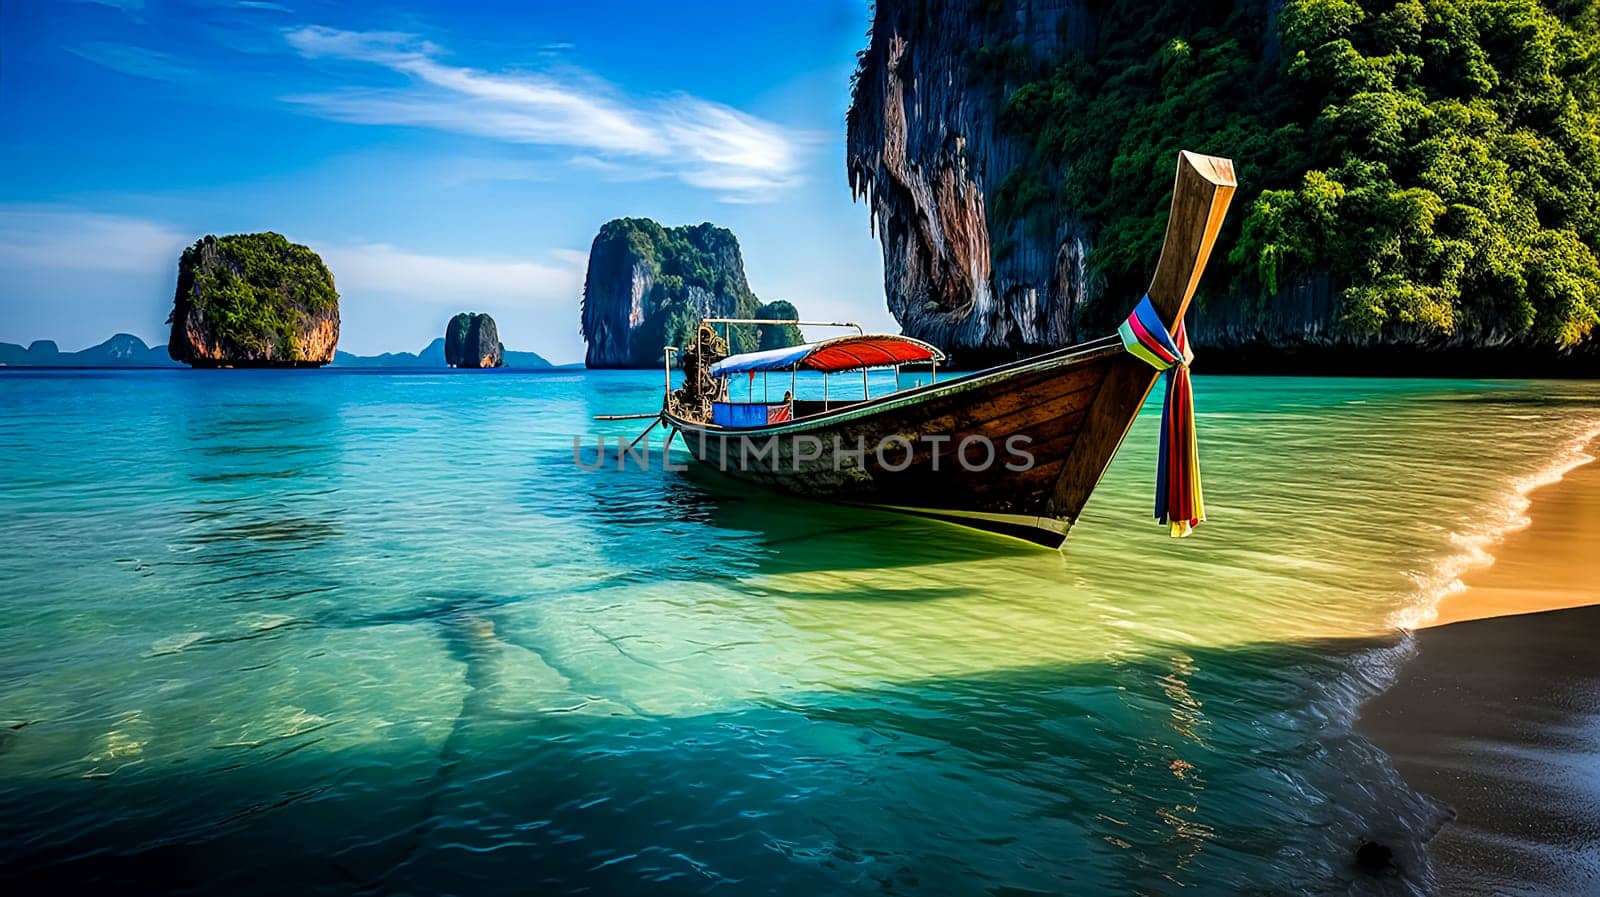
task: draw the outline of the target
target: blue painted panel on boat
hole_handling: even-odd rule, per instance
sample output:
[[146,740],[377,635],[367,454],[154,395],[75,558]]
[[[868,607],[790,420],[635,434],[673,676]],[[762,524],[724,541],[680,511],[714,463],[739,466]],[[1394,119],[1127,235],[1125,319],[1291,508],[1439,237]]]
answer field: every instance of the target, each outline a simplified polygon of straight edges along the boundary
[[766,425],[768,421],[768,406],[763,403],[750,404],[742,403],[713,403],[712,422],[717,425],[729,427],[753,427]]

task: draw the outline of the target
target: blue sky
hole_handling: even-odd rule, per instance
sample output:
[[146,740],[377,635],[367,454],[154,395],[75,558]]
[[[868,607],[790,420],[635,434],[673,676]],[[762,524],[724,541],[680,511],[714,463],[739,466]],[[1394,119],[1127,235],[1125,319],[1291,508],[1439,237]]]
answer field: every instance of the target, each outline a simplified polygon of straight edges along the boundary
[[0,4],[0,342],[53,339],[70,351],[123,331],[164,343],[179,252],[202,234],[276,230],[323,253],[341,290],[342,349],[364,354],[421,348],[461,309],[493,313],[508,347],[538,351],[558,362],[582,359],[577,310],[588,246],[603,221],[627,214],[670,224],[715,221],[739,235],[751,284],[763,299],[790,298],[807,317],[851,318],[877,329],[898,330],[883,306],[880,250],[869,232],[866,208],[851,202],[842,159],[848,79],[869,22],[866,0],[819,0],[803,4],[646,2],[411,4],[285,0],[7,0]]

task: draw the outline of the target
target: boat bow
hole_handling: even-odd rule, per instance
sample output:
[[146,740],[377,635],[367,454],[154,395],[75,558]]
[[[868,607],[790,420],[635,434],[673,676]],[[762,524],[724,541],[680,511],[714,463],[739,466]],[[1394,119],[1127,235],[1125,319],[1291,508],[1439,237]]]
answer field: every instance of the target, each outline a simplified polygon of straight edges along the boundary
[[[1180,151],[1168,221],[1161,254],[1146,296],[1171,335],[1176,335],[1204,271],[1237,185],[1231,159]],[[1074,520],[1099,482],[1160,374],[1131,353],[1114,360],[1080,431],[1077,447],[1062,468],[1045,511],[1048,516]]]

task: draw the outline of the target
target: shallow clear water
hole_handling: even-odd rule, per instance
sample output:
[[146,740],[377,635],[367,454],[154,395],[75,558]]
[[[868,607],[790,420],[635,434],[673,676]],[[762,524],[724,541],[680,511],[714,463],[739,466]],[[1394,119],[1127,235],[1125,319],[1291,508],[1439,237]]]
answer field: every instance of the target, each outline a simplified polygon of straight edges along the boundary
[[[1600,387],[1568,383],[1196,378],[1209,522],[1190,540],[1172,540],[1149,518],[1156,406],[1149,406],[1061,554],[932,522],[739,493],[699,474],[579,469],[571,462],[574,434],[636,434],[640,422],[591,423],[590,416],[658,405],[659,380],[649,372],[388,374],[329,371],[6,372],[0,382],[0,882],[91,881],[132,890],[223,892],[519,893],[558,890],[821,894],[1388,892],[1425,888],[1431,875],[1416,848],[1437,816],[1348,725],[1361,699],[1383,685],[1408,647],[1393,624],[1414,619],[1521,514],[1528,485],[1561,469],[1600,425]],[[1373,879],[1354,870],[1349,857],[1366,836],[1396,845],[1405,873]]]

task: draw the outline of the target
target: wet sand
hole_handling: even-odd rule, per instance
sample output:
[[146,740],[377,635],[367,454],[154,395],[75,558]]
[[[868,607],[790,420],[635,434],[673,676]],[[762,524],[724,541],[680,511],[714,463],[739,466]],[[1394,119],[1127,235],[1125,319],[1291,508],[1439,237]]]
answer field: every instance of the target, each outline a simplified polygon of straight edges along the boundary
[[[1561,480],[1530,492],[1530,525],[1509,535],[1502,544],[1490,549],[1495,558],[1493,565],[1462,577],[1467,589],[1445,598],[1438,607],[1438,617],[1427,625],[1438,626],[1474,619],[1582,606],[1600,602],[1600,462],[1592,461],[1567,472]],[[1600,457],[1600,439],[1586,447],[1586,454]]]
[[1600,894],[1600,606],[1600,520],[1600,463],[1589,463],[1531,494],[1530,524],[1493,549],[1495,564],[1464,578],[1466,589],[1442,602],[1438,621],[1416,633],[1418,654],[1401,669],[1396,685],[1364,706],[1359,730],[1388,753],[1408,783],[1452,808],[1455,816],[1428,845],[1442,894]]

